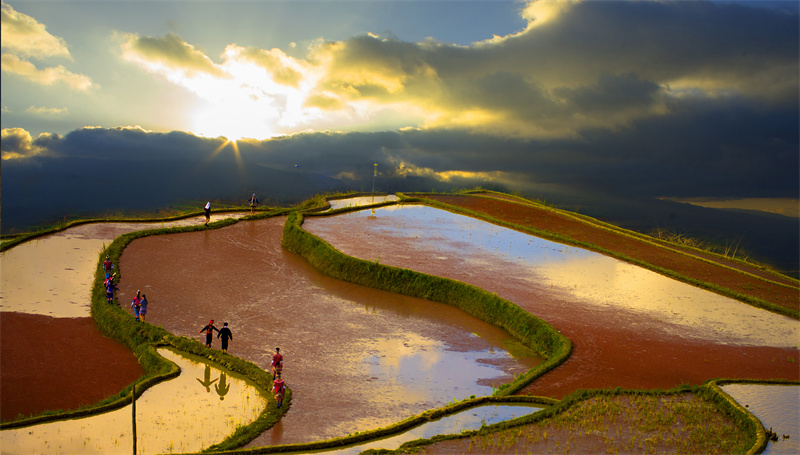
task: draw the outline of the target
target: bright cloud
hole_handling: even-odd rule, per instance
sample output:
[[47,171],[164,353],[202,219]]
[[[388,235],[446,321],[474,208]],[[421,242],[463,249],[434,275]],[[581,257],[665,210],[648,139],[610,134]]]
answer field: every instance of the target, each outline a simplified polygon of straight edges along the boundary
[[39,116],[53,116],[64,115],[69,111],[65,108],[55,108],[39,107],[31,106],[24,110],[26,113]]
[[1,68],[3,72],[20,76],[32,82],[44,85],[50,85],[61,83],[74,90],[86,91],[93,87],[93,82],[88,76],[74,73],[61,65],[39,69],[29,58],[63,57],[72,60],[71,56],[63,39],[52,35],[46,31],[45,26],[31,17],[16,11],[8,4],[2,2],[2,9],[0,13],[0,23],[2,30],[2,37],[1,46],[3,50]]
[[[745,96],[768,104],[797,98],[796,29],[792,17],[781,12],[693,2],[664,3],[650,2],[619,3],[615,9],[602,2],[565,1],[561,2],[531,2],[520,14],[530,22],[523,31],[465,46],[450,45],[430,40],[417,44],[368,34],[341,41],[317,41],[307,46],[304,57],[292,57],[280,50],[228,45],[219,64],[173,33],[160,38],[129,36],[123,47],[123,56],[191,90],[208,103],[194,114],[197,132],[207,134],[216,127],[218,134],[263,138],[273,134],[315,130],[349,131],[384,126],[389,129],[408,127],[428,129],[445,128],[523,138],[573,137],[590,128],[620,129],[646,118],[669,114],[673,99]],[[776,46],[776,29],[789,44]],[[729,25],[750,20],[749,28]]]
[[30,16],[17,12],[8,4],[2,3],[0,13],[0,31],[2,35],[2,47],[20,55],[35,57],[51,57],[56,56],[69,58],[70,54],[63,39],[52,35],[46,31],[46,27]]
[[56,136],[45,133],[41,134],[35,141],[31,136],[29,132],[21,128],[5,128],[0,131],[0,150],[3,160],[26,158],[41,154],[48,154],[47,141]]
[[21,76],[30,81],[43,85],[53,85],[59,83],[77,91],[87,91],[95,85],[89,77],[81,74],[77,74],[70,71],[61,65],[40,69],[28,60],[24,60],[12,54],[3,53],[1,57],[1,67],[3,72],[16,75]]

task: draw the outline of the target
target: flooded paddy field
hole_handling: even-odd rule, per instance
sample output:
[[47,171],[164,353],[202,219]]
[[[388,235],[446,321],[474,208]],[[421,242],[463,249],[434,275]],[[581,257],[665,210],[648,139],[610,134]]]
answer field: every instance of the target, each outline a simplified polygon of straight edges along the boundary
[[[136,454],[150,454],[196,452],[221,441],[234,432],[238,426],[246,425],[256,419],[267,404],[267,399],[239,375],[215,367],[197,358],[176,353],[167,349],[158,349],[161,355],[178,364],[181,369],[180,376],[148,388],[136,402]],[[4,454],[105,454],[132,454],[133,442],[132,428],[133,412],[131,404],[117,410],[84,418],[60,421],[16,429],[0,431],[0,445]]]
[[468,217],[421,205],[402,205],[327,217],[306,217],[303,227],[345,253],[356,257],[467,282],[504,297],[552,324],[574,342],[572,357],[521,392],[560,398],[578,388],[672,388],[682,383],[699,384],[714,377],[799,379],[797,344],[800,330],[799,322],[670,279],[650,271],[599,254],[545,240]]
[[[482,396],[543,361],[502,331],[449,306],[352,285],[321,275],[302,258],[280,248],[284,216],[196,232],[155,236],[134,240],[122,255],[119,301],[125,304],[141,289],[151,301],[147,320],[176,334],[202,340],[197,331],[213,318],[218,328],[226,321],[235,335],[228,351],[267,369],[275,345],[286,355],[284,378],[294,394],[291,408],[278,424],[251,442],[248,447],[318,441],[393,424],[410,416],[473,395]],[[558,397],[587,387],[668,388],[683,383],[700,383],[712,377],[798,379],[798,322],[680,283],[620,261],[425,206],[393,206],[328,217],[307,217],[304,227],[349,255],[468,282],[508,299],[554,325],[575,343],[573,353],[567,362],[535,381],[520,393]],[[9,362],[20,363],[25,354],[13,340],[25,327],[40,326],[45,343],[39,343],[39,353],[52,351],[54,371],[29,362],[39,390],[50,382],[53,394],[80,396],[90,392],[76,374],[103,377],[113,395],[142,374],[131,352],[97,332],[88,316],[91,288],[100,249],[122,233],[145,228],[143,223],[104,223],[87,225],[50,236],[12,248],[3,255],[3,287],[1,293],[3,409],[9,401]],[[193,378],[197,393],[228,401],[221,375],[206,367]],[[144,453],[200,450],[234,432],[224,428],[222,437],[201,438],[201,445],[164,446],[161,439],[144,445]],[[106,429],[91,430],[82,443],[64,451],[72,453],[117,453],[90,435],[114,433]],[[427,428],[415,438],[453,431]],[[132,439],[114,441],[128,454]],[[104,358],[86,349],[91,346],[111,355]],[[39,449],[23,453],[59,453],[53,448]],[[27,428],[46,433],[45,424]],[[59,355],[64,344],[73,355]],[[66,404],[57,406],[65,410],[82,404]],[[46,393],[34,397],[47,404]],[[202,217],[183,222],[202,224]],[[60,343],[62,336],[77,345]]]
[[[212,318],[218,326],[227,321],[234,336],[228,351],[267,369],[275,347],[280,347],[285,359],[283,378],[293,391],[292,406],[279,423],[252,442],[248,447],[316,441],[382,427],[455,400],[491,394],[492,389],[539,364],[543,360],[510,339],[506,332],[446,305],[349,284],[320,274],[299,256],[282,249],[280,243],[285,217],[243,222],[217,230],[155,236],[134,240],[125,250],[120,260],[124,275],[120,286],[143,291],[150,302],[147,320],[177,335],[200,338],[197,332]],[[216,338],[212,347],[220,348]]]
[[[3,420],[58,409],[66,410],[95,403],[118,392],[142,375],[143,370],[130,350],[100,333],[90,316],[91,292],[100,252],[117,237],[128,232],[164,227],[198,225],[205,222],[204,217],[192,217],[176,221],[147,223],[113,222],[83,224],[20,244],[2,253],[0,264],[0,376],[0,413]],[[240,218],[244,213],[212,214],[212,222],[231,217]],[[136,293],[122,287],[118,294],[120,301],[130,300]]]

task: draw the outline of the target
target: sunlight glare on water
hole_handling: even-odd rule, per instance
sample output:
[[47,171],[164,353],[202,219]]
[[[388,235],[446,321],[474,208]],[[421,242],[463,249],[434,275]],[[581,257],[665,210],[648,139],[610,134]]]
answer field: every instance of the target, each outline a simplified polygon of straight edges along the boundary
[[[221,441],[234,432],[238,426],[246,425],[254,421],[267,405],[268,400],[246,381],[207,364],[190,359],[166,349],[158,349],[161,355],[179,365],[181,372],[179,377],[157,384],[146,391],[136,402],[137,430],[137,454],[177,453],[199,451]],[[132,406],[128,405],[118,410],[86,418],[48,423],[0,432],[0,442],[3,454],[129,454],[132,450]]]

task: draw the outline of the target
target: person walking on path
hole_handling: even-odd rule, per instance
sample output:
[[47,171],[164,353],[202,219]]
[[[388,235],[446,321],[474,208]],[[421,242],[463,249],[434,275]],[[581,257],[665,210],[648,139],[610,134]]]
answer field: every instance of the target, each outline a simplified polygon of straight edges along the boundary
[[271,367],[273,377],[280,376],[282,371],[283,363],[283,357],[280,353],[280,347],[275,348],[276,353],[272,356]]
[[218,331],[217,337],[221,339],[221,349],[223,353],[227,353],[228,343],[229,340],[232,340],[233,336],[232,333],[228,327],[228,322],[223,322],[223,328]]
[[210,201],[208,201],[204,208],[205,218],[206,218],[205,225],[207,226],[210,221],[211,211],[211,206]]
[[111,276],[113,268],[114,268],[112,261],[111,261],[109,256],[107,255],[105,260],[103,263],[103,267],[105,274],[106,279],[107,279]]
[[251,209],[251,214],[255,213],[254,212],[255,207],[259,205],[259,202],[257,198],[255,193],[254,192],[249,201]]
[[136,295],[133,299],[131,305],[131,306],[134,310],[134,313],[136,321],[140,321],[140,314],[141,302],[142,298],[139,290],[137,290],[137,294]]
[[112,305],[114,297],[114,292],[120,289],[113,283],[116,273],[114,273],[109,277],[105,280],[104,284],[106,288],[106,292],[108,303]]
[[279,371],[276,378],[273,383],[273,388],[272,390],[279,409],[282,405],[282,401],[285,393],[286,387],[285,382],[281,378],[281,374]]
[[214,320],[212,319],[209,324],[203,327],[198,333],[206,332],[206,346],[210,348],[213,337],[213,331],[220,331],[214,325]]
[[141,321],[145,323],[145,316],[147,312],[148,300],[147,302],[146,295],[142,294],[140,302],[139,316]]

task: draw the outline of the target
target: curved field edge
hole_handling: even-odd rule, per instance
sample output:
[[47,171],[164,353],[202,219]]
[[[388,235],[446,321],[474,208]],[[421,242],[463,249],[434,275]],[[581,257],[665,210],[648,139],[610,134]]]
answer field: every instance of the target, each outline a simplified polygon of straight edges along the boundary
[[[568,236],[528,226],[513,223],[493,217],[484,213],[448,204],[423,197],[413,197],[402,194],[400,203],[425,205],[482,220],[493,224],[536,236],[544,239],[593,251],[626,262],[642,267],[668,277],[720,295],[734,299],[752,306],[795,319],[800,320],[800,310],[791,309],[768,301],[721,286],[681,274],[672,270],[649,263],[588,242],[576,240]],[[683,252],[675,251],[685,256],[696,257]],[[772,281],[757,277],[755,277],[763,281],[773,283]],[[785,284],[775,283],[781,286],[787,287]],[[711,261],[706,261],[712,264],[720,265]],[[618,235],[625,234],[614,231]],[[731,269],[740,273],[745,274],[735,269]],[[661,244],[657,246],[664,248]]]
[[456,307],[481,320],[504,329],[516,339],[536,351],[547,360],[517,378],[509,384],[503,384],[494,394],[498,396],[512,395],[537,378],[564,362],[572,351],[572,342],[545,321],[533,315],[511,302],[477,287],[458,281],[360,259],[344,254],[325,241],[303,229],[303,215],[294,211],[287,217],[282,238],[282,246],[288,250],[299,254],[320,272],[341,280],[369,287],[439,302]]
[[[486,190],[468,190],[457,194],[484,198],[497,199],[526,205],[553,213],[576,221],[580,221],[623,236],[640,240],[650,244],[661,246],[680,254],[714,265],[735,270],[745,275],[776,285],[794,289],[800,287],[800,280],[791,276],[778,272],[764,265],[733,256],[728,256],[712,251],[706,250],[687,244],[680,244],[608,223],[586,215],[557,208],[538,201],[532,200],[517,196]],[[737,264],[761,271],[772,276],[777,280],[784,280],[785,283],[771,280],[703,257],[708,256],[724,262]],[[691,253],[699,254],[703,256],[697,256]]]
[[369,450],[363,454],[399,454],[424,452],[425,447],[443,441],[471,438],[477,436],[485,436],[535,423],[545,423],[547,419],[556,418],[562,413],[592,398],[607,399],[621,395],[662,397],[690,393],[710,404],[714,409],[732,421],[742,431],[747,435],[746,450],[742,453],[755,454],[762,453],[768,443],[764,427],[760,420],[723,391],[719,386],[733,383],[758,384],[800,385],[798,381],[768,380],[759,381],[749,380],[713,379],[700,386],[682,386],[668,390],[633,390],[617,388],[613,389],[584,389],[575,391],[557,403],[538,412],[512,420],[482,427],[477,430],[465,431],[458,434],[440,435],[427,439],[421,439],[407,442],[395,450]]
[[[275,424],[288,409],[291,403],[291,389],[287,391],[282,407],[278,409],[271,393],[272,376],[256,365],[243,359],[208,348],[194,339],[176,336],[159,326],[138,322],[117,304],[108,305],[103,284],[105,278],[102,268],[102,260],[107,254],[117,265],[124,248],[136,239],[148,236],[196,231],[227,226],[239,221],[230,218],[202,226],[175,227],[138,231],[122,235],[113,241],[99,256],[92,292],[91,314],[101,332],[129,348],[145,370],[145,374],[120,392],[94,405],[65,412],[52,412],[2,423],[0,429],[18,428],[53,421],[85,417],[100,414],[126,406],[132,402],[134,389],[137,398],[150,387],[180,374],[179,366],[156,353],[156,347],[171,347],[177,351],[207,359],[216,365],[245,377],[267,400],[269,404],[251,424],[237,428],[235,432],[219,443],[208,447],[204,451],[228,450],[246,444]],[[246,219],[265,218],[281,214],[283,210],[256,215]],[[124,270],[117,269],[118,278],[124,276]]]

